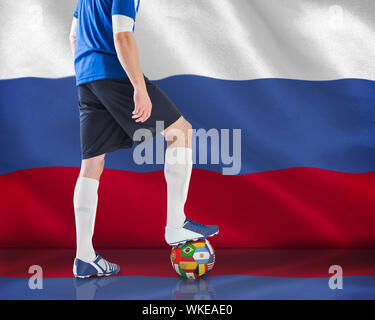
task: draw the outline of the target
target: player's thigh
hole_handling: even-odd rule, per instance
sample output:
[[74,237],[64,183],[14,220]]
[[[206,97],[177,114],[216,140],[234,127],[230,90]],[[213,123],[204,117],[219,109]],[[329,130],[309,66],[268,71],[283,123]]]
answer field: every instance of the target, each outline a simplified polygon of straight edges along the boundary
[[102,103],[90,89],[88,84],[86,87],[79,88],[80,98],[79,108],[80,112],[80,134],[82,158],[83,160],[95,158],[91,162],[96,163],[96,157],[112,152],[120,148],[130,147],[132,144],[127,134],[121,127]]
[[119,125],[128,135],[132,139],[137,142],[142,141],[146,141],[161,132],[179,119],[181,115],[170,99],[167,96],[159,87],[145,77],[146,87],[152,103],[152,111],[150,117],[143,123],[135,121],[132,117],[132,113],[134,109],[134,98],[133,100],[134,91],[133,87],[129,79],[107,79],[93,83],[98,96],[108,111]]

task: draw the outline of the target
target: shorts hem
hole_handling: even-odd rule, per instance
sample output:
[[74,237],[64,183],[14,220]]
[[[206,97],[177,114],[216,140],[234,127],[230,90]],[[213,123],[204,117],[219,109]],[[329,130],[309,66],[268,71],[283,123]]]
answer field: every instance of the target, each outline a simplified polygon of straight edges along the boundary
[[[183,117],[181,113],[177,110],[176,115],[176,116],[173,120],[169,121],[168,122],[165,127],[164,130],[165,130],[175,123],[177,121],[182,117]],[[161,132],[156,132],[159,133]]]
[[128,144],[124,144],[118,145],[108,149],[108,150],[99,151],[94,153],[86,153],[82,154],[82,160],[83,160],[95,157],[103,154],[107,154],[118,150],[121,149],[127,149],[132,148],[133,144],[134,143],[126,143]]

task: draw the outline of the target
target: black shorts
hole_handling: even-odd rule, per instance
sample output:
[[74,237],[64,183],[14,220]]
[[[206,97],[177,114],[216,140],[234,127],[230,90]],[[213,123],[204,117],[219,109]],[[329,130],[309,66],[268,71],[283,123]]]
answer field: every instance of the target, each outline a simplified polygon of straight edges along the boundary
[[[131,117],[134,110],[134,103],[133,96],[134,90],[130,80],[126,78],[118,79],[103,79],[83,84],[78,87],[80,118],[80,131],[82,158],[85,159],[112,152],[119,149],[133,147],[133,136],[136,130],[141,129],[149,129],[153,138],[157,133],[156,121],[163,121],[164,128],[168,127],[181,117],[181,115],[169,98],[153,83],[145,77],[146,86],[152,103],[152,112],[150,118],[143,123],[137,122]],[[141,142],[146,141],[145,137]]]

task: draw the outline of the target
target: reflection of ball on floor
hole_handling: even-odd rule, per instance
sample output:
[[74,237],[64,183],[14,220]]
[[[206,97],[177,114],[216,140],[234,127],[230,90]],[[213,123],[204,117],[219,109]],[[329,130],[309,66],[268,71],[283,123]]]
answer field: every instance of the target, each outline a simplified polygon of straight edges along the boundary
[[172,300],[216,300],[216,292],[214,287],[209,283],[209,278],[206,279],[189,280],[183,279],[179,279],[176,285],[172,296]]
[[208,240],[191,241],[179,246],[173,247],[171,253],[171,261],[172,265],[176,271],[181,276],[186,279],[197,279],[205,275],[213,268],[215,261],[215,254],[213,249]]

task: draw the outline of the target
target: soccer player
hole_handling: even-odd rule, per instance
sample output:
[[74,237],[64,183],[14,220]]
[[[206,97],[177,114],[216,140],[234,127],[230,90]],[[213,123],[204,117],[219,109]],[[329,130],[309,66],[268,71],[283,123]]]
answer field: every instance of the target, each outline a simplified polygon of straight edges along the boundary
[[74,192],[74,204],[76,227],[77,249],[72,273],[77,277],[85,277],[118,274],[119,266],[104,259],[94,250],[92,242],[98,197],[97,193],[100,177],[104,168],[104,159],[106,154],[122,148],[132,148],[134,133],[139,129],[148,129],[154,137],[157,133],[156,121],[163,121],[165,129],[161,133],[167,141],[164,172],[167,184],[167,224],[165,230],[165,238],[168,244],[175,245],[191,240],[205,238],[217,234],[220,229],[216,226],[206,226],[185,218],[184,208],[192,169],[192,157],[191,140],[192,128],[164,93],[141,72],[136,42],[133,33],[140,0],[79,0],[74,13],[70,37],[74,60],[79,100],[82,165]]

